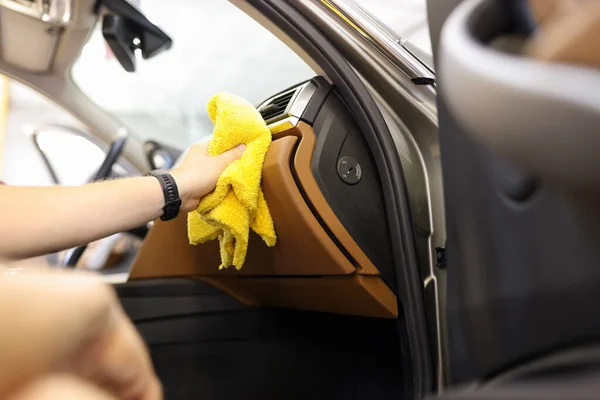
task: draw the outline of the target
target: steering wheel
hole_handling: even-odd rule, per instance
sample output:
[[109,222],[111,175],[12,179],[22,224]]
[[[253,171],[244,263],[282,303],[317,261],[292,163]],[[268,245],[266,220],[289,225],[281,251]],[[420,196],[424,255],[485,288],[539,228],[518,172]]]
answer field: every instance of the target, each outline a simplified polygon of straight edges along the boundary
[[[113,167],[121,155],[127,141],[127,135],[121,135],[111,143],[104,159],[101,165],[90,182],[94,182],[108,178],[111,174]],[[87,244],[69,250],[65,257],[64,265],[70,268],[74,268],[88,246]]]

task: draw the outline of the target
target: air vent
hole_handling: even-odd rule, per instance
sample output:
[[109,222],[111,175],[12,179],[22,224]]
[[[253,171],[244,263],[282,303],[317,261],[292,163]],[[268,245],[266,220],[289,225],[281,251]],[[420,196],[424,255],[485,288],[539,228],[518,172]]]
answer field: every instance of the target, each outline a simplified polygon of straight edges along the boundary
[[275,97],[270,100],[259,109],[259,111],[264,120],[267,121],[274,119],[281,116],[285,114],[288,107],[297,90],[298,89],[296,89],[289,91]]

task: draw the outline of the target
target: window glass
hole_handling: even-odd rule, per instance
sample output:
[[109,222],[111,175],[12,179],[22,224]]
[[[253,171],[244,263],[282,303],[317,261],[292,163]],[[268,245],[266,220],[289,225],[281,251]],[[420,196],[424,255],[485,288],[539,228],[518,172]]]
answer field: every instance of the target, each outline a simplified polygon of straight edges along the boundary
[[360,5],[382,22],[395,33],[398,38],[404,41],[406,40],[410,42],[424,53],[430,56],[432,53],[430,40],[426,7],[426,0],[356,0]]
[[[7,96],[0,97],[0,178],[4,178],[8,184],[34,186],[43,185],[80,185],[89,181],[96,173],[103,161],[108,145],[90,133],[87,127],[60,106],[33,89],[21,83],[0,75],[2,91],[6,90]],[[135,173],[130,165],[121,159],[113,168],[113,176],[123,176]]]
[[[103,151],[84,138],[87,133],[87,128],[68,112],[38,92],[16,81],[0,76],[0,81],[5,82],[6,97],[2,102],[0,117],[0,139],[3,143],[0,147],[0,177],[10,185],[52,185],[56,183],[42,155],[42,151],[47,155],[48,161],[52,166],[55,178],[63,185],[75,185],[84,183],[99,166],[103,158]],[[40,139],[37,145],[33,135],[37,132]],[[81,133],[83,137],[72,135],[70,131]]]
[[212,132],[212,124],[205,111],[206,103],[215,92],[224,91],[241,96],[255,104],[288,87],[314,76],[314,72],[291,50],[277,38],[229,2],[222,0],[139,0],[137,6],[151,21],[165,31],[173,40],[173,48],[149,60],[138,60],[137,71],[133,73],[125,72],[111,54],[102,37],[99,23],[72,71],[73,80],[93,101],[116,116],[142,139],[151,139],[182,148]]

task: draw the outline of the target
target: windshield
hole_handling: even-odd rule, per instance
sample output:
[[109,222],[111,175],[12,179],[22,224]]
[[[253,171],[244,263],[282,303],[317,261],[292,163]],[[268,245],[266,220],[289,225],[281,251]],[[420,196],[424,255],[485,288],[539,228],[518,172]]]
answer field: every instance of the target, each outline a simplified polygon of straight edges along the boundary
[[150,60],[139,59],[135,73],[128,73],[122,69],[104,41],[99,23],[72,70],[72,77],[85,94],[100,106],[118,118],[143,140],[155,140],[180,148],[212,133],[212,124],[205,111],[206,102],[216,92],[225,91],[241,96],[255,105],[283,89],[315,76],[314,72],[291,50],[277,38],[233,5],[223,0],[200,1],[184,0],[138,0],[138,8],[154,23],[171,36],[174,45],[171,49]]
[[[226,0],[130,0],[155,24],[173,38],[173,48],[149,60],[138,59],[136,73],[125,72],[111,53],[101,34],[101,23],[98,24],[72,71],[73,80],[91,100],[121,120],[137,136],[144,140],[153,140],[182,149],[212,132],[212,125],[205,110],[206,103],[213,94],[220,91],[226,91],[243,97],[256,105],[277,92],[315,76],[314,72],[291,50],[272,34]],[[409,40],[427,54],[431,53],[424,0],[358,0],[358,3],[389,26],[403,42]]]

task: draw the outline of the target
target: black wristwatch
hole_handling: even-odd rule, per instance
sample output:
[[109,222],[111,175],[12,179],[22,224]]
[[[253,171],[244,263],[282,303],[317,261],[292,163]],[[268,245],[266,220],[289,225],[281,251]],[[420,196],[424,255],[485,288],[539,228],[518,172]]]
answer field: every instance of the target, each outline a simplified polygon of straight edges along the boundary
[[155,170],[147,173],[146,175],[155,177],[160,182],[165,201],[165,205],[163,208],[163,214],[161,218],[162,221],[168,221],[176,218],[180,210],[182,202],[179,196],[178,189],[174,178],[167,171],[161,170]]

